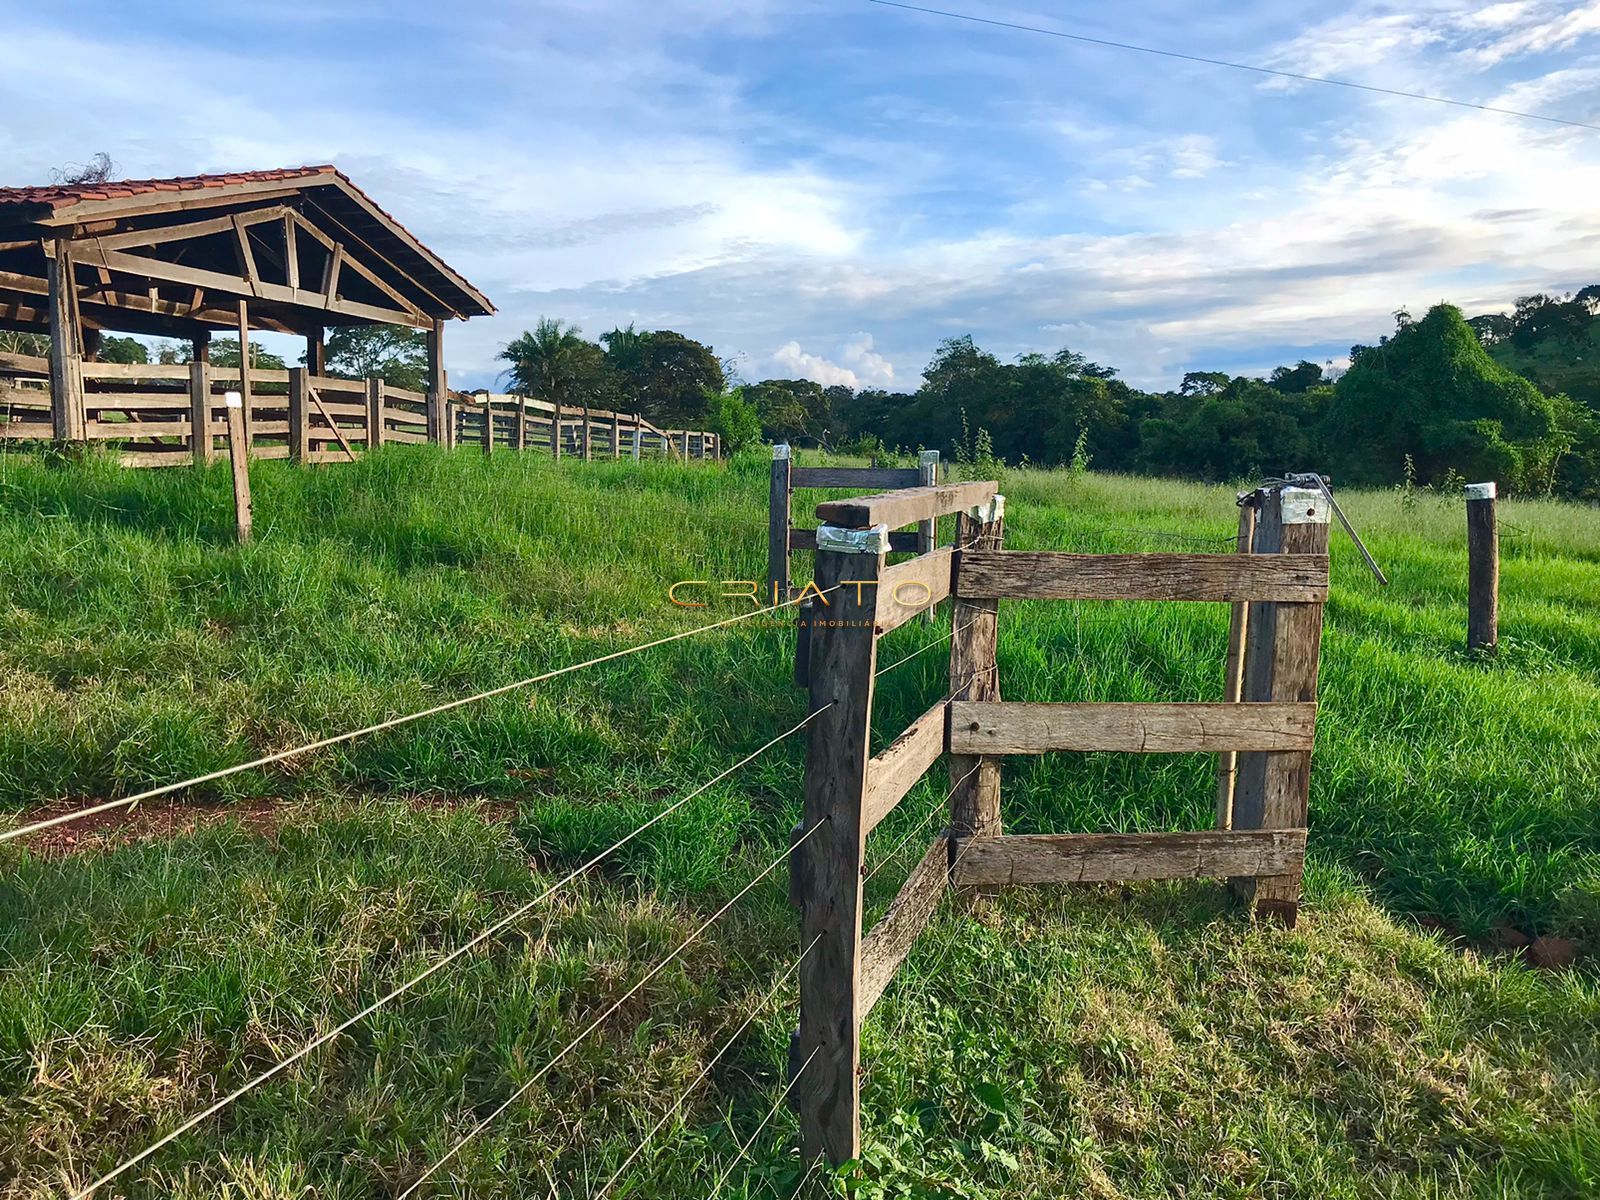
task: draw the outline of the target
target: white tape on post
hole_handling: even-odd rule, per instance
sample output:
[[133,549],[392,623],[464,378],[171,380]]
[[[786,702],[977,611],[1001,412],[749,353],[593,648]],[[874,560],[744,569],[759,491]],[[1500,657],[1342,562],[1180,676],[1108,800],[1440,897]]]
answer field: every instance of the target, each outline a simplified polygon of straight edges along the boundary
[[1005,509],[1005,498],[1003,494],[997,493],[987,503],[973,506],[966,510],[968,516],[979,523],[992,523],[1000,520],[1004,517]]
[[1324,494],[1319,490],[1294,487],[1285,487],[1281,493],[1282,524],[1287,525],[1314,524],[1328,524],[1330,517],[1330,507]]
[[1464,489],[1465,499],[1471,501],[1494,500],[1497,496],[1497,483],[1491,482],[1465,484]]
[[879,524],[866,529],[849,529],[823,524],[818,527],[816,533],[816,549],[859,554],[883,554],[889,551],[889,527],[885,524]]
[[786,443],[778,443],[773,446],[773,457],[775,461],[782,460],[787,460],[791,458],[791,447]]
[[224,403],[226,407],[236,409],[243,409],[243,401],[242,394],[237,391],[227,391],[224,397]]

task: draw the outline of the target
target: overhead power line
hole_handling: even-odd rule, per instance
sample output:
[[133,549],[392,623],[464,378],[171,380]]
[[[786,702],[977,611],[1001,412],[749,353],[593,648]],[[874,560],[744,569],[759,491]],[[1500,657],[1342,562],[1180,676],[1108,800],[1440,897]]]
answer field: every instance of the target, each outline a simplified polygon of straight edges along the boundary
[[969,14],[889,0],[866,0],[876,5],[998,28],[1037,34],[1080,43],[1214,66],[1302,82],[1321,84],[1387,96],[1421,101],[1600,132],[1600,125],[1429,94],[1389,88],[1326,76],[1321,76],[1214,58]]

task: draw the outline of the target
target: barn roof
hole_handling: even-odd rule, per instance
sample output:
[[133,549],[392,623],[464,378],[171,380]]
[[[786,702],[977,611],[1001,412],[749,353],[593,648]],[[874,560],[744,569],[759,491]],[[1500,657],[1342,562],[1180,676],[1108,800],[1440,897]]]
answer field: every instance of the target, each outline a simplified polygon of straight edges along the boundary
[[246,300],[263,327],[295,330],[311,325],[390,323],[423,326],[434,320],[487,315],[495,310],[489,299],[332,165],[311,166],[158,179],[0,188],[0,322],[23,328],[35,326],[49,260],[64,252],[72,261],[87,321],[108,328],[181,332],[184,328],[229,324],[231,300]]

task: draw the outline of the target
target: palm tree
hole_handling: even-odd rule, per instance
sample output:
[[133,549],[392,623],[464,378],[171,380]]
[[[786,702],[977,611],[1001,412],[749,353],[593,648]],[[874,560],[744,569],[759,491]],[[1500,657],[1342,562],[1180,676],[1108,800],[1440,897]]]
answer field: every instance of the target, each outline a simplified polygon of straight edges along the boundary
[[498,357],[512,364],[505,372],[515,393],[562,404],[580,402],[594,391],[600,349],[581,337],[581,330],[556,318],[541,317],[533,330],[525,332],[504,347]]

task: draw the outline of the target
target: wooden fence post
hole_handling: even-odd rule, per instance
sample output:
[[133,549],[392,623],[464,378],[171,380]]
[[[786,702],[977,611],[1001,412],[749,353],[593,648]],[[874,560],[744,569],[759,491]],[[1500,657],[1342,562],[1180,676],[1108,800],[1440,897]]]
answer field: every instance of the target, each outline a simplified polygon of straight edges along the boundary
[[[1231,605],[1224,697],[1225,702],[1236,703],[1242,699],[1245,641],[1248,624],[1249,603],[1237,602]],[[1229,750],[1219,754],[1216,817],[1218,829],[1231,829],[1237,769],[1237,752]],[[1256,521],[1256,494],[1251,494],[1240,498],[1238,527],[1235,549],[1236,553],[1247,554],[1252,550]]]
[[[919,456],[919,484],[926,487],[936,486],[938,482],[940,457],[939,450],[923,450]],[[918,555],[929,554],[937,545],[937,518],[931,518],[918,524]],[[934,620],[936,605],[930,605],[924,614],[924,619],[930,623]]]
[[558,462],[562,455],[562,431],[561,427],[562,407],[559,401],[554,401],[553,406],[553,413],[551,419],[551,437],[552,457]]
[[211,433],[211,384],[209,364],[204,361],[193,361],[190,365],[190,394],[191,446],[193,461],[196,466],[206,466],[216,457]]
[[519,451],[525,451],[527,447],[527,407],[525,398],[518,395],[515,432],[515,448]]
[[[1251,602],[1247,618],[1242,696],[1243,701],[1312,702],[1316,700],[1323,606],[1320,602]],[[1303,828],[1307,825],[1311,758],[1310,751],[1250,751],[1237,754],[1232,821],[1233,830]],[[1327,555],[1329,507],[1320,490],[1279,486],[1261,491],[1254,538],[1254,553],[1297,553]],[[1254,904],[1259,915],[1293,926],[1298,916],[1303,875],[1287,875],[1233,878],[1234,894]]]
[[769,495],[769,550],[767,599],[769,604],[776,605],[789,599],[790,582],[789,567],[789,533],[791,521],[791,475],[792,463],[790,447],[785,443],[777,443],[773,447]]
[[490,456],[494,449],[494,412],[492,403],[486,394],[483,409],[484,435],[483,450],[484,456]]
[[367,398],[367,447],[369,452],[381,446],[384,442],[385,432],[384,403],[385,403],[384,380],[380,377],[370,377],[366,380]]
[[621,414],[613,410],[611,416],[610,436],[611,440],[611,458],[615,460],[621,458]]
[[1499,545],[1496,506],[1497,487],[1493,481],[1465,485],[1469,574],[1468,595],[1468,647],[1470,651],[1492,654],[1497,651],[1498,631]]
[[442,409],[443,429],[443,443],[446,449],[453,450],[457,447],[459,430],[459,406],[452,400],[446,399],[443,403]]
[[309,433],[307,403],[308,370],[304,368],[293,368],[289,373],[288,408],[288,456],[290,461],[299,464],[306,463],[309,447]]
[[[954,597],[951,604],[950,698],[957,701],[997,701],[1001,699],[997,664],[998,600]],[[965,839],[995,837],[1002,832],[1000,801],[1000,758],[993,756],[950,755],[949,776],[952,785],[950,830],[952,855],[959,853],[958,847]],[[957,514],[954,546],[958,549],[1003,549],[1004,496],[997,495],[985,507]]]
[[640,461],[641,455],[642,427],[642,416],[636,412],[633,416],[634,426],[633,424],[632,458],[636,463]]
[[72,244],[63,238],[53,242],[53,252],[46,260],[48,306],[51,335],[49,353],[53,436],[57,442],[81,442],[85,440],[87,422],[84,379],[82,370],[83,334],[72,257]]
[[862,817],[867,778],[875,653],[876,584],[884,566],[887,531],[881,527],[868,533],[869,546],[861,550],[822,549],[819,541],[815,578],[822,595],[817,610],[823,617],[811,636],[810,706],[815,715],[809,727],[801,836],[807,839],[795,852],[792,867],[798,874],[794,892],[802,901],[802,946],[809,947],[799,971],[800,1017],[790,1069],[809,1063],[794,1085],[805,1162],[821,1156],[836,1166],[859,1153],[859,1064],[862,867],[866,835]]
[[250,492],[248,435],[244,418],[244,400],[240,392],[228,392],[224,395],[235,510],[237,540],[241,545],[251,542],[253,531],[252,505]]

